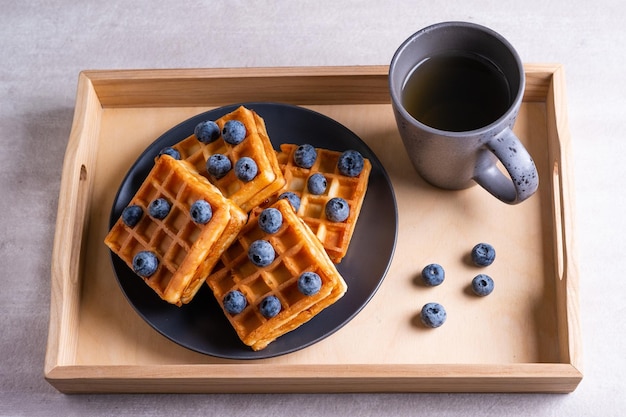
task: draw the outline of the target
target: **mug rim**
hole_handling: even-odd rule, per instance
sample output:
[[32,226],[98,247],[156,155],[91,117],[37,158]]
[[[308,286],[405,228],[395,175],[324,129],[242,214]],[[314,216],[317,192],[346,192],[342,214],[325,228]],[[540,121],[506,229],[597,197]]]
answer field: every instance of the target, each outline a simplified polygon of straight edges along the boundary
[[[404,117],[417,123],[420,128],[434,134],[456,137],[464,137],[470,134],[474,135],[489,131],[495,126],[510,118],[511,113],[520,106],[524,94],[526,79],[523,64],[516,50],[510,42],[500,34],[492,29],[476,23],[461,21],[444,21],[427,26],[415,32],[403,41],[395,51],[389,66],[388,81],[392,104]],[[398,92],[394,85],[392,74],[395,70],[397,61],[404,50],[417,38],[426,33],[446,27],[468,28],[486,33],[496,39],[506,47],[510,52],[515,62],[520,75],[520,83],[514,99],[513,99],[506,112],[494,121],[484,126],[472,130],[454,131],[435,128],[423,123],[413,116],[407,111],[402,103],[401,90]]]

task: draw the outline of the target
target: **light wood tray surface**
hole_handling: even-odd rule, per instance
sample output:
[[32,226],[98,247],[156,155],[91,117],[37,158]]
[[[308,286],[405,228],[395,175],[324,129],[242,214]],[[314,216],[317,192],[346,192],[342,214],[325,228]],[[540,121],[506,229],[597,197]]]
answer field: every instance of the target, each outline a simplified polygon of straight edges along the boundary
[[[446,392],[572,392],[582,380],[576,255],[569,140],[563,70],[559,65],[526,65],[527,89],[515,130],[534,158],[541,178],[537,195],[515,207],[500,203],[478,186],[459,192],[442,191],[426,185],[413,170],[397,132],[389,100],[386,66],[114,71],[86,71],[80,74],[74,120],[64,163],[52,263],[50,324],[44,377],[61,392],[369,392],[373,391]],[[381,160],[391,178],[398,205],[398,238],[394,257],[385,280],[372,300],[350,323],[326,339],[301,351],[270,359],[243,361],[219,359],[190,351],[161,336],[138,316],[119,289],[104,243],[112,201],[124,176],[143,149],[168,129],[194,115],[222,105],[255,101],[273,101],[305,106],[333,118],[359,135]],[[420,307],[431,300],[445,305],[449,319],[440,329],[426,329],[418,324]],[[469,266],[465,257],[477,242],[490,242],[497,250],[497,261],[485,270]],[[433,261],[444,265],[447,280],[439,287],[427,288],[415,281],[422,268]],[[485,299],[470,295],[467,288],[472,278],[483,271],[496,280],[496,291]]]

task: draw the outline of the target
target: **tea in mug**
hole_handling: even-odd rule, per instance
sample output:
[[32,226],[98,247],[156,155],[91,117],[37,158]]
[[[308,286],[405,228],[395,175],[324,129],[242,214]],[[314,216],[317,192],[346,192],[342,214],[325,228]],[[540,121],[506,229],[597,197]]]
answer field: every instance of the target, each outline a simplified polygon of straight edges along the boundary
[[423,61],[408,75],[402,90],[403,106],[415,119],[429,126],[440,130],[458,132],[478,129],[488,125],[500,118],[510,108],[512,97],[507,79],[498,67],[486,59],[478,55],[466,53],[446,53],[431,57]]

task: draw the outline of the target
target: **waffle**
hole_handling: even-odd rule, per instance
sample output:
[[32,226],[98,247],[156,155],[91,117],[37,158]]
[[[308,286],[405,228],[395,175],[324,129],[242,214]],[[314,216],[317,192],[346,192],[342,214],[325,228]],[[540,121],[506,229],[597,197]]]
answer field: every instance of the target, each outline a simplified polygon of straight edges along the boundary
[[[117,220],[105,239],[105,244],[133,270],[133,257],[140,251],[150,251],[156,254],[159,262],[157,270],[148,277],[142,277],[147,284],[165,301],[179,306],[190,301],[204,282],[206,277],[217,261],[221,253],[230,245],[246,222],[247,216],[240,208],[222,196],[218,189],[196,173],[194,168],[187,162],[176,160],[166,155],[158,157],[153,168],[128,205],[139,205],[144,211],[138,223],[132,227],[127,226],[121,218]],[[207,224],[195,224],[190,215],[190,208],[193,203],[201,198],[211,204],[213,215]],[[163,197],[172,205],[169,214],[161,221],[150,216],[148,207],[153,200]]]
[[[321,243],[296,214],[287,200],[278,200],[272,206],[280,211],[283,217],[282,227],[272,234],[265,233],[258,225],[258,211],[254,211],[235,242],[224,252],[215,268],[206,281],[241,340],[255,351],[262,349],[278,337],[298,327],[341,298],[347,289],[345,282],[324,250]],[[253,242],[262,238],[270,242],[276,253],[274,261],[266,267],[259,267],[252,263],[248,256],[248,249]],[[307,271],[313,271],[321,277],[322,285],[318,293],[307,296],[302,294],[298,289],[297,282],[300,275]],[[231,290],[237,290],[244,294],[247,302],[245,309],[237,314],[230,314],[224,306],[224,298]],[[275,316],[268,319],[260,311],[260,302],[269,295],[274,295],[281,301],[282,310]]]
[[[181,153],[181,159],[189,161],[196,169],[202,175],[219,188],[225,197],[231,199],[245,211],[248,212],[273,194],[284,185],[284,179],[276,158],[276,154],[268,136],[264,120],[254,112],[240,105],[239,108],[215,121],[221,130],[226,122],[230,120],[238,120],[243,123],[246,129],[246,138],[237,145],[228,144],[221,138],[211,143],[205,144],[199,141],[193,134],[172,147]],[[244,156],[251,157],[256,163],[258,167],[258,173],[255,178],[248,182],[241,181],[236,176],[233,169],[224,177],[217,179],[207,172],[206,163],[210,156],[218,153],[227,156],[234,167],[237,160]]]
[[[286,182],[284,187],[277,194],[290,190],[300,197],[301,203],[297,213],[311,229],[322,243],[326,251],[334,263],[339,263],[346,254],[362,205],[367,189],[371,165],[370,161],[364,158],[364,165],[360,174],[355,177],[349,177],[341,174],[337,168],[337,162],[342,152],[318,148],[316,162],[308,169],[299,167],[294,162],[293,154],[299,146],[292,144],[281,144],[278,160]],[[327,219],[325,213],[325,204],[334,197],[340,197],[346,200],[351,208],[349,216],[344,222],[333,222]],[[307,188],[307,178],[316,173],[322,173],[327,181],[327,187],[325,193],[321,195],[316,195],[309,192]]]

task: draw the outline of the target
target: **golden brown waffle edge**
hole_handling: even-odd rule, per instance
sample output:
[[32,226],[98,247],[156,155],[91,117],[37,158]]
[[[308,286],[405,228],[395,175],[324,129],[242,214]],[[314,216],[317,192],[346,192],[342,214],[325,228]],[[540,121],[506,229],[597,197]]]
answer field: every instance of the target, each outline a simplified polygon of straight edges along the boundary
[[[247,215],[236,205],[223,197],[219,190],[198,174],[191,165],[183,161],[177,161],[166,154],[159,157],[147,177],[129,203],[141,207],[143,213],[138,223],[132,227],[125,224],[120,216],[105,238],[105,244],[132,269],[134,256],[141,251],[149,251],[156,254],[159,264],[156,272],[147,277],[141,277],[163,300],[179,306],[190,301],[204,282],[207,275],[218,260],[221,253],[229,246],[247,220]],[[212,216],[209,222],[201,225],[194,222],[188,213],[192,203],[200,199],[206,200],[212,207]],[[172,207],[168,215],[162,220],[153,218],[149,213],[149,204],[160,196],[168,200]]]

